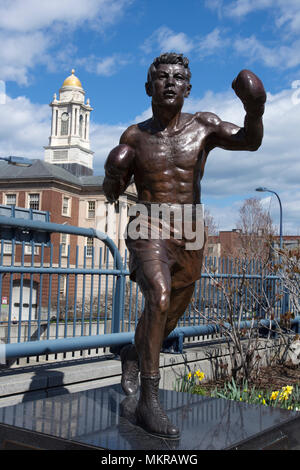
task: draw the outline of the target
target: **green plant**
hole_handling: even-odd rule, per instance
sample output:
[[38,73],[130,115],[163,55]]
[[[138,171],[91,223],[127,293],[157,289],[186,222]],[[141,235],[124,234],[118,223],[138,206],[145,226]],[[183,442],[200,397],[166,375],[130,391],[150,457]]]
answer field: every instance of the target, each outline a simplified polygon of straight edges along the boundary
[[195,373],[190,372],[182,377],[176,380],[175,387],[175,391],[180,392],[196,393],[201,395],[205,395],[206,394],[204,390],[200,387],[199,383],[204,379],[205,375],[204,373],[199,370],[198,370],[194,372]]
[[246,403],[263,405],[283,408],[291,410],[300,410],[300,389],[298,385],[293,387],[288,385],[276,391],[268,390],[261,390],[254,387],[248,388],[248,385],[246,381],[239,387],[232,377],[231,381],[225,383],[222,389],[215,388],[211,395],[211,396],[221,398],[244,402]]

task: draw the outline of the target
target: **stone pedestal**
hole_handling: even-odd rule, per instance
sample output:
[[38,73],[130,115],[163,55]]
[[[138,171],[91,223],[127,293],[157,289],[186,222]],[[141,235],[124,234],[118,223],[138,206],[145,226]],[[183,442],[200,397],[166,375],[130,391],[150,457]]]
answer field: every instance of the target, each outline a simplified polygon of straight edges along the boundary
[[164,452],[182,450],[190,451],[207,450],[244,449],[300,449],[300,413],[258,405],[249,405],[228,400],[199,396],[167,390],[160,390],[160,399],[171,421],[181,429],[181,437],[177,440],[162,439],[152,436],[136,425],[134,415],[137,397],[125,397],[119,384],[70,394],[66,393],[35,401],[26,401],[13,406],[0,408],[0,449],[92,449],[118,451],[138,450]]

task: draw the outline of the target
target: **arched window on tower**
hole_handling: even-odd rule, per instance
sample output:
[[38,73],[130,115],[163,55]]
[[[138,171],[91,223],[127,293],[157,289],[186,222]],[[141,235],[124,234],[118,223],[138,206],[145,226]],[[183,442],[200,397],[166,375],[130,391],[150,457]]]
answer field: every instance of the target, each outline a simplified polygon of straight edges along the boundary
[[86,113],[85,120],[85,136],[84,137],[86,141],[87,138],[87,115]]
[[80,115],[79,122],[79,134],[82,139],[83,136],[83,115]]
[[64,112],[61,117],[61,135],[68,135],[69,123],[69,114],[65,112]]
[[55,117],[55,136],[59,135],[58,134],[58,110],[56,110]]

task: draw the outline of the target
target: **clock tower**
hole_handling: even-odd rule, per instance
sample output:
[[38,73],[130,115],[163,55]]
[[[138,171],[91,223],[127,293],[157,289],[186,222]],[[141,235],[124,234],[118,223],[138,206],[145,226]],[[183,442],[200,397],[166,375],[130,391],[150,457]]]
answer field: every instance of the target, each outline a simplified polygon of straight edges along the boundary
[[49,138],[49,145],[45,147],[45,161],[62,167],[66,169],[77,176],[93,175],[93,153],[90,149],[89,131],[90,121],[90,113],[92,109],[90,105],[89,99],[85,101],[85,92],[80,81],[75,75],[75,71],[73,69],[71,75],[67,77],[59,91],[59,98],[54,94],[53,100],[50,104],[52,111],[52,115],[51,134]]

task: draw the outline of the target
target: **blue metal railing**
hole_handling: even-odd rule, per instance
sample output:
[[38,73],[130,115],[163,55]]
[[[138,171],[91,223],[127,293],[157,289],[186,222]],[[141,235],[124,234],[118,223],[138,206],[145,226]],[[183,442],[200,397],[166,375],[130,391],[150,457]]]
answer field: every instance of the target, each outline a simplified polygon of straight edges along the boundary
[[[29,232],[42,232],[51,235],[51,243],[20,242],[1,240],[0,269],[0,319],[1,337],[5,339],[5,344],[0,345],[0,354],[7,359],[97,348],[120,346],[133,341],[135,327],[145,302],[137,285],[129,280],[129,273],[127,269],[127,252],[123,261],[119,251],[114,243],[107,235],[92,228],[83,228],[34,220],[27,220],[4,216],[0,216],[0,227]],[[245,274],[241,274],[241,265],[231,260],[213,260],[206,258],[202,278],[196,283],[194,298],[169,338],[177,338],[182,347],[183,338],[215,334],[219,332],[219,328],[210,320],[221,317],[225,322],[228,315],[228,306],[223,292],[215,286],[213,280],[220,279],[233,290],[237,289],[238,283],[244,275],[248,285],[245,294],[246,303],[242,319],[247,327],[248,313],[255,311],[258,321],[265,318],[261,302],[254,302],[249,290],[254,290],[258,296],[263,289],[269,299],[276,299],[278,288],[279,278],[271,274],[262,276],[261,271],[262,267],[252,262],[248,263]],[[282,298],[274,302],[273,316],[278,318],[282,310]],[[64,234],[74,238],[66,243],[53,238],[57,234]],[[239,298],[233,294],[234,309],[239,307]],[[92,244],[86,245],[86,239],[93,240]],[[299,327],[299,323],[295,322],[295,329]]]

